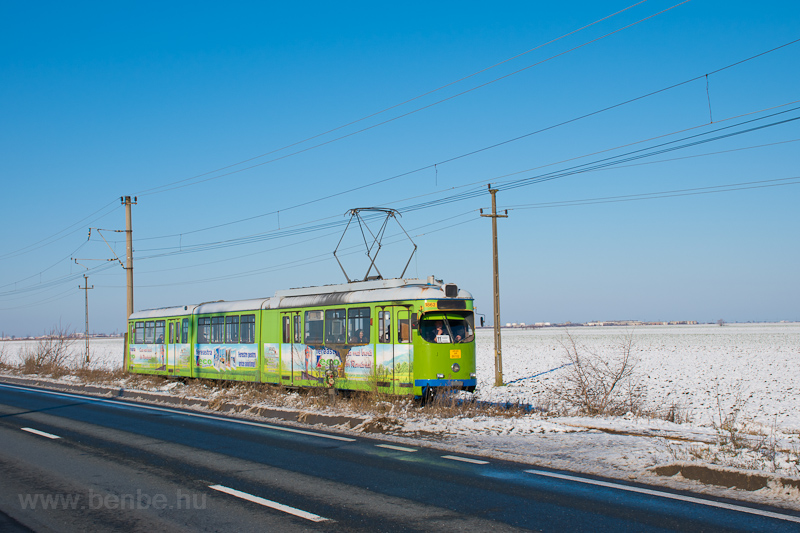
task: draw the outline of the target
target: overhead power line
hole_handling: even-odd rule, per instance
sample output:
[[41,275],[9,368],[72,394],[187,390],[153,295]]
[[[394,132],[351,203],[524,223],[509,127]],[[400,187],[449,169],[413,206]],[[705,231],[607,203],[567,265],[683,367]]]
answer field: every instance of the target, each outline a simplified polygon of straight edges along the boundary
[[[692,0],[683,0],[677,4],[586,42],[522,68],[434,102],[377,123],[314,145],[262,162],[214,176],[210,176],[214,171],[191,177],[141,191],[136,194],[142,196],[166,192],[218,179],[273,163],[362,133],[417,113],[495,83],[589,45],[653,18],[691,1]],[[275,153],[284,149],[282,148],[248,160],[248,162],[261,157]],[[223,170],[239,165],[235,164],[223,168]],[[287,146],[293,147],[301,143],[295,143]],[[309,139],[313,139],[325,134],[320,134]],[[398,107],[394,106],[386,110]],[[361,122],[358,120],[352,123]],[[331,131],[341,129],[337,128]]]
[[780,178],[702,187],[645,193],[560,201],[525,204],[515,204],[502,207],[509,210],[540,209],[548,208],[570,207],[599,204],[649,200],[685,196],[713,194],[736,191],[792,185],[800,185],[800,176]]
[[85,230],[86,224],[90,224],[101,219],[115,210],[113,209],[99,217],[87,222],[89,219],[105,210],[116,202],[112,201],[102,207],[93,213],[47,237],[11,252],[0,255],[0,260],[8,259],[17,257],[53,243],[77,231]]
[[[615,155],[601,158],[555,171],[522,178],[500,180],[496,178],[491,179],[501,191],[592,171],[614,168],[619,168],[624,163],[635,161],[686,148],[747,133],[797,120],[797,117],[728,133],[710,138],[702,138],[721,132],[800,110],[800,106],[786,110],[724,126],[719,126],[711,130]],[[225,240],[208,242],[182,247],[176,250],[176,246],[136,250],[141,252],[145,251],[162,252],[139,258],[142,260],[209,251],[288,237],[298,236],[325,230],[345,227],[345,221],[336,217],[326,217],[311,225],[299,224],[294,227],[281,230],[273,230]],[[485,190],[483,185],[486,180],[449,189],[465,189],[461,192],[401,207],[401,212],[408,212],[431,208],[484,196]],[[689,128],[651,138],[600,151],[589,155],[595,155],[693,130]],[[408,199],[413,199],[440,193],[440,192],[414,196]],[[748,115],[750,113],[717,122],[717,124]],[[402,204],[404,199],[384,204],[393,205]],[[580,156],[562,161],[567,162],[587,156]],[[523,171],[510,174],[516,175]]]
[[[708,75],[719,73],[794,44],[800,42],[800,39],[796,39],[716,69],[706,74],[701,74],[677,83],[575,117],[508,139],[410,170],[314,199],[283,207],[264,213],[205,227],[172,234],[150,237],[139,238],[138,241],[184,236],[246,222],[307,206],[357,191],[389,182],[466,158],[567,125],[598,115],[703,79]],[[703,127],[709,125],[705,123],[692,128]],[[715,123],[723,122],[730,119],[719,120]]]

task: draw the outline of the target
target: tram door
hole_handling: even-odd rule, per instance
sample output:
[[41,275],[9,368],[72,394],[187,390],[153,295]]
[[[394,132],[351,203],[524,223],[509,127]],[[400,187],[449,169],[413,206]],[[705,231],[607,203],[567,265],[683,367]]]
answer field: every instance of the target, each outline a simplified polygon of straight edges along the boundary
[[180,320],[168,320],[167,343],[167,349],[166,368],[167,372],[172,373],[176,372],[176,366],[179,352],[180,352],[181,333],[180,324]]
[[409,312],[407,308],[398,306],[390,306],[378,309],[378,340],[376,358],[376,364],[378,372],[378,385],[383,391],[391,393],[400,393],[404,392],[400,387],[406,386],[410,381],[411,358],[410,329]]
[[279,374],[280,374],[280,382],[285,385],[292,385],[297,380],[301,379],[302,366],[299,364],[301,357],[300,351],[304,348],[300,343],[302,332],[301,316],[299,312],[281,313],[282,337]]

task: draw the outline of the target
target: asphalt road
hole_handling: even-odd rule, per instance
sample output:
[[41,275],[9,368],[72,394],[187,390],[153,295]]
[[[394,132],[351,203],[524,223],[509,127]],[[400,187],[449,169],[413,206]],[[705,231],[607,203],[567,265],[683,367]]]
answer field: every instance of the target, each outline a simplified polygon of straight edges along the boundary
[[800,531],[800,513],[656,488],[417,447],[402,446],[367,438],[229,418],[211,414],[0,384],[0,531],[304,531],[317,530],[368,531],[503,531],[522,530],[567,531]]

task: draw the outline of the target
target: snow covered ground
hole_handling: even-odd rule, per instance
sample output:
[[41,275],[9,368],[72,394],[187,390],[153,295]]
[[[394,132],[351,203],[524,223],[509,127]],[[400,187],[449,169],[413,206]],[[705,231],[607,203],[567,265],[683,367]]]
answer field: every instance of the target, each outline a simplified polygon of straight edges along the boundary
[[[717,390],[724,406],[730,404],[737,390],[741,390],[746,398],[744,413],[760,424],[771,425],[775,424],[787,431],[800,434],[800,323],[750,324],[675,326],[648,326],[636,328],[608,327],[583,327],[570,330],[570,335],[590,352],[605,354],[613,352],[620,339],[629,333],[634,335],[635,353],[640,361],[638,369],[647,392],[647,400],[653,408],[675,403],[688,410],[689,417],[696,423],[709,424],[717,409]],[[547,384],[558,380],[565,369],[558,370],[532,378],[527,377],[562,366],[563,362],[565,331],[559,327],[533,330],[505,329],[502,334],[505,387],[494,387],[493,339],[490,330],[480,330],[478,337],[478,354],[479,398],[494,401],[521,401],[535,404],[544,392]]]
[[[648,471],[654,466],[682,462],[720,465],[797,477],[800,453],[800,323],[638,327],[632,330],[618,327],[575,328],[569,331],[581,351],[610,355],[624,335],[633,334],[639,379],[646,388],[645,408],[655,413],[666,406],[678,405],[689,420],[680,424],[630,415],[622,417],[551,416],[538,411],[518,416],[478,416],[432,417],[401,403],[390,405],[382,415],[373,415],[383,426],[384,438],[412,444],[423,440],[450,449],[612,477],[632,479],[713,493],[800,509],[800,493],[797,489],[774,486],[750,493],[707,486],[678,477],[665,479]],[[565,330],[558,328],[530,330],[503,330],[504,387],[494,387],[492,330],[478,330],[478,399],[495,402],[521,402],[539,406],[547,403],[548,386],[557,386],[563,374]],[[166,394],[235,400],[236,389],[217,389],[172,383],[147,384],[133,381],[121,385],[161,390]],[[110,369],[122,366],[122,339],[91,340],[91,364]],[[746,444],[736,449],[723,445],[717,423],[734,408],[740,409],[736,429]],[[279,405],[302,410],[322,409],[339,414],[362,415],[343,411],[343,401],[332,407],[307,404],[298,393],[287,393]],[[7,363],[14,364],[29,342],[4,342]],[[74,344],[75,357],[83,357],[83,343]],[[256,399],[264,407],[273,399]]]

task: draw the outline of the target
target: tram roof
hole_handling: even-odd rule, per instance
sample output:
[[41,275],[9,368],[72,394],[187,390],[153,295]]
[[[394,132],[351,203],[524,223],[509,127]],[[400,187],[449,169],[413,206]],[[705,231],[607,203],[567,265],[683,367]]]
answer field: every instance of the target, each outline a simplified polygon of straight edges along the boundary
[[[271,309],[324,306],[389,301],[436,299],[445,299],[444,284],[432,278],[428,280],[407,279],[372,280],[345,284],[300,288],[276,291],[274,297],[232,301],[218,301],[186,306],[168,307],[134,312],[129,319],[142,319],[203,314],[225,313]],[[472,294],[460,288],[455,299],[472,299]]]

